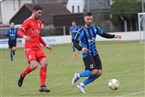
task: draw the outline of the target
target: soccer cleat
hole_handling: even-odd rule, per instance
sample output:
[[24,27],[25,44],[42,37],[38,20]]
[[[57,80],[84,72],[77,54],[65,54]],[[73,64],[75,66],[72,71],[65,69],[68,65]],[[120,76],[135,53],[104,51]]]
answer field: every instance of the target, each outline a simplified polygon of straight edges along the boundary
[[81,56],[79,52],[77,55],[79,58]]
[[47,88],[44,84],[43,86],[40,86],[39,92],[50,92],[49,88],[48,90]]
[[72,57],[76,57],[77,55],[75,52],[72,56]]
[[19,79],[18,80],[18,86],[21,87],[23,83],[24,78],[20,75]]
[[72,85],[73,85],[80,79],[77,74],[79,73],[75,73],[73,78],[72,81]]
[[77,88],[83,93],[86,94],[84,87],[85,86],[81,86],[80,83],[78,86],[77,84]]

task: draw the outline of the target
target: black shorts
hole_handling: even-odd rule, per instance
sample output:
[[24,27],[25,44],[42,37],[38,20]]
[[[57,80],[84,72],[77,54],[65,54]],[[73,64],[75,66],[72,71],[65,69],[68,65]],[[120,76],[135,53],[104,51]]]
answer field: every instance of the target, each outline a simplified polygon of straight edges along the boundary
[[9,48],[16,47],[16,41],[11,41],[9,40],[8,42]]
[[84,58],[83,59],[85,67],[85,70],[91,70],[92,71],[94,69],[101,69],[102,71],[102,65],[101,60],[99,56],[100,55],[95,55],[97,56],[88,56]]

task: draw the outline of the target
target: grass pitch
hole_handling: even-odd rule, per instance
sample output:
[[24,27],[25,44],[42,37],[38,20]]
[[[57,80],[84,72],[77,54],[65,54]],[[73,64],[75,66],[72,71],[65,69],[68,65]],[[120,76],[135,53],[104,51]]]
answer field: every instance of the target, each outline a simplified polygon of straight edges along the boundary
[[[76,87],[71,85],[71,81],[74,73],[83,71],[84,69],[83,63],[81,57],[72,58],[72,53],[71,44],[59,45],[57,45],[53,46],[53,51],[51,52],[44,48],[45,53],[47,54],[48,60],[49,66],[48,64],[48,69],[47,86],[51,89],[51,93],[40,93],[38,92],[39,86],[39,68],[27,75],[25,79],[22,87],[20,89],[17,85],[17,82],[19,75],[25,68],[28,64],[23,51],[23,48],[18,48],[14,57],[14,61],[12,62],[10,61],[9,54],[9,50],[7,49],[1,49],[0,52],[1,56],[0,57],[0,91],[1,97],[144,97],[145,91],[144,86],[145,88],[145,82],[144,76],[145,64],[144,62],[145,58],[144,53],[145,49],[144,48],[144,44],[141,44],[137,41],[125,41],[121,42],[117,41],[115,42],[97,42],[97,46],[103,65],[103,75],[95,81],[87,86],[86,87],[87,94],[86,95],[81,93]],[[108,81],[113,78],[118,79],[120,82],[120,86],[118,90],[112,91],[108,88]],[[77,84],[85,79],[83,78],[77,82]]]

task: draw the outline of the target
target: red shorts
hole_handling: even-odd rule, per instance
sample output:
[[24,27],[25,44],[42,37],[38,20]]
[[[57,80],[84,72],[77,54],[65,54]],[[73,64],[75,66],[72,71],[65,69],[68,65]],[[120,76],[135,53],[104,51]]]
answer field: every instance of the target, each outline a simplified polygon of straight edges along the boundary
[[42,48],[39,48],[35,47],[37,48],[32,48],[24,49],[25,54],[27,58],[29,64],[32,60],[35,60],[39,62],[44,58],[46,58],[46,56],[43,51]]

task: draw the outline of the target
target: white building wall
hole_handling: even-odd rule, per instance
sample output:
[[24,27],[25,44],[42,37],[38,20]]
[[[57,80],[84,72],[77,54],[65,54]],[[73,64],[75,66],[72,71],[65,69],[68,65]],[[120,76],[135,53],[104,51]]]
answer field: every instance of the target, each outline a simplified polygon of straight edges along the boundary
[[20,0],[20,6],[19,4],[19,0],[6,0],[2,2],[1,3],[1,7],[2,21],[3,24],[8,24],[10,19],[14,16],[19,9],[19,7],[23,6],[23,4],[28,3],[32,3],[32,0]]
[[72,11],[72,6],[74,6],[74,13],[78,13],[78,6],[80,6],[80,12],[84,12],[84,7],[85,1],[83,0],[68,0],[66,7],[71,13]]

